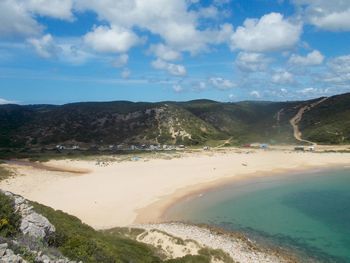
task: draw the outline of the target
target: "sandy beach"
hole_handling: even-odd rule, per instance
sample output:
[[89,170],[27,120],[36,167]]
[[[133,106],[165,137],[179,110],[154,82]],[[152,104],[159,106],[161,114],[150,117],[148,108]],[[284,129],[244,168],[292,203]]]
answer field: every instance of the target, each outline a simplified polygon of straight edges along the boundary
[[17,176],[0,182],[0,188],[21,195],[26,198],[63,211],[76,216],[86,223],[97,229],[104,229],[119,226],[126,226],[138,223],[150,223],[159,222],[164,210],[178,200],[192,194],[200,192],[232,180],[236,180],[250,176],[273,176],[274,174],[297,170],[326,168],[328,166],[350,166],[350,153],[313,153],[309,152],[301,153],[278,150],[271,151],[255,150],[235,150],[231,149],[220,152],[202,152],[182,154],[180,158],[168,159],[147,158],[146,156],[139,159],[129,159],[122,162],[113,162],[99,163],[94,160],[55,160],[49,161],[44,165],[55,167],[55,169],[46,169],[42,167],[21,165],[14,163],[6,165],[16,171]]

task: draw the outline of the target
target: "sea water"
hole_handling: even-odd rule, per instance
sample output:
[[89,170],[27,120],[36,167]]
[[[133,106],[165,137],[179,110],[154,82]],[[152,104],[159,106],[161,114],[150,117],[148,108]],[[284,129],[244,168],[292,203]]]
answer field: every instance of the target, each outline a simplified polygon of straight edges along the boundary
[[203,223],[221,227],[231,231],[239,231],[263,243],[267,243],[295,250],[323,262],[350,262],[350,168],[320,170],[277,176],[260,176],[234,182],[229,184],[183,200],[168,210],[165,217],[170,220],[178,220],[196,223]]

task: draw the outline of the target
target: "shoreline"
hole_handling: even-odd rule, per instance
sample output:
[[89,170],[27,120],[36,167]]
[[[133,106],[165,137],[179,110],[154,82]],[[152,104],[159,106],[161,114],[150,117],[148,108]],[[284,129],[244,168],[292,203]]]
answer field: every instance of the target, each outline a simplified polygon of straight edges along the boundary
[[19,194],[29,199],[68,213],[78,217],[85,223],[97,229],[106,229],[115,227],[126,226],[137,223],[147,223],[162,222],[164,212],[175,203],[183,199],[223,185],[244,179],[264,177],[316,169],[323,169],[350,165],[350,153],[300,153],[281,151],[264,151],[258,150],[250,152],[234,149],[223,152],[215,152],[185,153],[173,159],[164,159],[146,158],[136,161],[131,160],[110,162],[103,166],[98,164],[98,157],[95,161],[89,160],[58,160],[50,161],[44,165],[66,170],[79,170],[90,171],[89,173],[79,174],[53,170],[55,171],[42,170],[37,167],[6,165],[17,169],[18,176],[0,182],[0,188]]
[[[184,250],[190,249],[189,254],[195,254],[202,248],[219,249],[238,262],[251,263],[267,262],[271,263],[284,262],[299,262],[299,251],[294,251],[287,247],[265,245],[252,237],[241,232],[227,231],[214,226],[193,224],[189,222],[168,220],[166,216],[167,211],[180,202],[228,184],[240,185],[255,184],[275,178],[292,178],[298,180],[298,174],[305,173],[315,174],[319,171],[335,169],[350,168],[350,153],[299,153],[276,151],[236,152],[231,151],[223,153],[211,152],[185,154],[173,159],[143,159],[138,161],[108,162],[101,164],[99,160],[89,161],[66,160],[50,161],[43,166],[31,165],[5,164],[3,165],[17,170],[17,176],[0,182],[0,188],[23,196],[27,199],[38,202],[77,217],[97,230],[107,230],[117,227],[142,228],[144,232],[135,240],[157,247],[160,241],[174,258],[184,256]],[[183,239],[185,246],[179,246],[176,238]],[[191,244],[201,244],[197,249],[191,250]],[[90,171],[86,173],[77,174],[71,171]]]
[[[157,202],[139,211],[141,213],[132,227],[138,227],[147,230],[159,230],[183,239],[192,239],[201,244],[216,249],[220,249],[230,255],[231,258],[240,262],[267,262],[300,262],[305,258],[313,262],[319,261],[317,255],[309,254],[305,251],[293,248],[285,244],[281,245],[270,241],[268,245],[264,243],[264,238],[253,236],[243,231],[226,229],[216,224],[195,222],[181,219],[181,212],[179,219],[177,217],[167,218],[167,212],[180,203],[185,202],[189,199],[194,198],[199,198],[209,192],[226,185],[226,183],[233,185],[236,188],[243,187],[268,181],[271,177],[271,181],[290,180],[296,180],[307,177],[317,177],[319,173],[337,170],[350,169],[348,165],[339,165],[338,164],[322,167],[304,167],[295,169],[272,171],[274,172],[259,172],[245,176],[241,175],[233,178],[222,179],[211,183],[198,186],[196,191],[191,187],[179,190],[174,194],[163,198]],[[159,211],[157,215],[149,211]],[[239,242],[240,247],[234,247]],[[155,221],[150,222],[151,218]],[[242,251],[242,247],[246,247]],[[146,219],[144,217],[146,212]],[[229,246],[224,244],[230,244]]]
[[[326,170],[346,168],[350,167],[341,163],[339,164],[335,164],[323,166],[306,166],[288,169],[274,169],[270,171],[262,171],[249,174],[243,174],[221,178],[214,181],[202,183],[195,186],[189,186],[178,189],[172,194],[163,196],[153,203],[145,207],[135,210],[137,211],[137,215],[133,223],[142,225],[169,223],[174,221],[166,218],[167,213],[171,208],[184,201],[204,194],[229,184],[233,184],[248,181],[252,182],[255,179],[278,176],[279,177],[290,177],[294,174],[306,173],[311,174]],[[187,223],[181,221],[179,223]]]
[[[221,228],[208,225],[202,225],[179,222],[167,222],[169,223],[149,224],[136,224],[131,227],[140,228],[146,231],[139,236],[152,235],[154,238],[146,238],[140,241],[147,244],[156,245],[159,243],[154,243],[154,240],[164,240],[163,234],[169,235],[172,237],[179,238],[185,242],[194,242],[201,246],[199,247],[220,250],[229,255],[233,262],[252,263],[258,263],[262,262],[269,263],[295,263],[300,262],[298,254],[293,251],[284,248],[271,246],[266,246],[248,238],[247,236],[241,233],[228,231]],[[169,244],[165,245],[169,248]],[[173,243],[170,247],[174,245]]]

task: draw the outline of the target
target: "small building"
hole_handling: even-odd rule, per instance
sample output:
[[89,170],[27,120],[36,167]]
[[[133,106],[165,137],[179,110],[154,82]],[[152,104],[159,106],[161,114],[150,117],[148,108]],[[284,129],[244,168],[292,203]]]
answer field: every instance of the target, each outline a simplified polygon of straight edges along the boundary
[[210,147],[209,146],[205,146],[204,145],[203,150],[208,151],[210,150]]

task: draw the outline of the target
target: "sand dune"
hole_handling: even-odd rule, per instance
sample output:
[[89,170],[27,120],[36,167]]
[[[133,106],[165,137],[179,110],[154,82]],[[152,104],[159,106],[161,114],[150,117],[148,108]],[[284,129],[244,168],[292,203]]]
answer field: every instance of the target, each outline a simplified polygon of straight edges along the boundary
[[165,209],[173,202],[191,193],[203,191],[207,188],[233,180],[248,176],[266,176],[297,169],[320,168],[333,165],[350,166],[350,153],[299,153],[283,151],[270,151],[256,150],[250,153],[243,152],[239,153],[234,150],[229,150],[225,152],[186,154],[179,158],[169,160],[159,159],[151,159],[146,162],[143,157],[137,161],[111,162],[106,166],[96,165],[96,161],[87,161],[67,160],[51,161],[46,164],[57,168],[90,171],[84,174],[76,174],[59,171],[51,171],[36,167],[11,164],[17,171],[18,176],[4,181],[0,183],[0,188],[19,194],[27,198],[69,213],[78,217],[84,222],[98,229],[129,225],[135,223],[157,222]]

